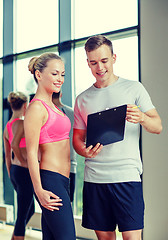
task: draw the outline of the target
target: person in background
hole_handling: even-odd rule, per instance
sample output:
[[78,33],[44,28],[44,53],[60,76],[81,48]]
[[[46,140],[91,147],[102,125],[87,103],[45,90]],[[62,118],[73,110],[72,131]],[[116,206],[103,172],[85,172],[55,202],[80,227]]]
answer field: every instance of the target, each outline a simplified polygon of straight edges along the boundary
[[[161,120],[155,108],[152,103],[148,93],[140,82],[128,80],[115,75],[113,70],[113,66],[116,60],[116,56],[113,52],[112,42],[104,36],[100,35],[96,35],[88,39],[85,44],[85,48],[88,65],[96,81],[93,85],[82,93],[77,97],[74,109],[74,125],[73,144],[77,153],[85,157],[85,167],[83,197],[83,216],[82,223],[83,227],[95,230],[98,240],[116,240],[116,225],[122,233],[123,240],[140,240],[143,227],[144,227],[144,205],[141,178],[142,170],[142,164],[139,149],[139,131],[141,126],[148,132],[158,134],[162,131],[162,127]],[[110,108],[116,107],[121,105],[127,105],[126,122],[124,140],[118,142],[103,146],[98,142],[94,148],[92,145],[86,148],[86,141],[87,118],[88,114],[98,112]]]
[[53,92],[59,92],[64,81],[65,71],[64,63],[61,58],[61,57],[53,53],[45,53],[38,57],[33,57],[30,61],[28,67],[38,85],[36,93],[34,97],[30,103],[25,116],[24,124],[26,143],[28,165],[36,197],[42,209],[42,228],[43,240],[76,240],[74,222],[72,210],[69,195],[70,154],[69,132],[71,128],[71,124],[69,119],[60,109],[56,107],[52,101],[52,96]]
[[[75,185],[76,167],[77,166],[76,153],[73,147],[72,143],[73,131],[71,126],[70,134],[70,157],[71,161],[70,176],[70,199],[71,203],[73,202],[74,198]],[[62,91],[61,91],[57,93],[53,93],[52,98],[53,103],[64,113],[67,115],[71,122],[71,125],[72,127],[74,123],[74,112],[72,108],[66,105],[61,102],[62,95]]]
[[[26,225],[34,213],[34,202],[33,193],[34,195],[33,187],[29,173],[27,162],[27,156],[23,124],[23,119],[28,103],[28,97],[21,92],[10,92],[8,96],[8,101],[12,110],[12,115],[6,126],[4,130],[3,137],[4,144],[6,165],[9,177],[16,191],[17,195],[17,217],[14,230],[12,237],[12,240],[24,240]],[[14,156],[12,159],[12,151]]]

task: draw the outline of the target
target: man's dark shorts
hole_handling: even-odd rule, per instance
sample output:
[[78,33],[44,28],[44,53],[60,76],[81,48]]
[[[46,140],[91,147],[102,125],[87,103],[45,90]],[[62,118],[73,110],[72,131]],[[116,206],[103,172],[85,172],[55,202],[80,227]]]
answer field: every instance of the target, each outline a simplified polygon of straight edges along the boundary
[[143,229],[144,225],[144,204],[142,188],[142,182],[134,182],[116,183],[104,184],[84,182],[83,197],[83,213],[82,226],[86,228],[95,230],[104,231],[114,231],[117,225],[120,232],[136,230]]

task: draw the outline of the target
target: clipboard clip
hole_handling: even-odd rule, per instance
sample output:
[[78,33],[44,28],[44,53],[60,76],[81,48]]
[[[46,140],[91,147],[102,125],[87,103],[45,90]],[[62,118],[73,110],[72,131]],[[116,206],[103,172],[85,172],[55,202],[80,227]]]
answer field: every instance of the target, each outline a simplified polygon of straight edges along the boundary
[[[118,109],[115,108],[112,110],[116,111]],[[109,107],[104,110],[109,110],[110,108]]]

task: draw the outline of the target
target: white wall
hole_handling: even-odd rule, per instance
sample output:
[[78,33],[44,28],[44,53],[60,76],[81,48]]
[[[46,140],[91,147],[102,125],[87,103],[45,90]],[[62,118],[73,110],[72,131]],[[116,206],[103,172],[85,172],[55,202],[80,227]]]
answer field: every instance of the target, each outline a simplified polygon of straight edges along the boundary
[[144,173],[143,177],[144,183],[144,195],[146,206],[145,217],[144,240],[168,240],[168,0],[140,0],[141,8],[141,64],[142,82],[150,94],[150,95],[157,110],[161,117],[163,126],[163,132],[159,135],[150,134],[143,131],[142,140],[142,147],[144,166]]

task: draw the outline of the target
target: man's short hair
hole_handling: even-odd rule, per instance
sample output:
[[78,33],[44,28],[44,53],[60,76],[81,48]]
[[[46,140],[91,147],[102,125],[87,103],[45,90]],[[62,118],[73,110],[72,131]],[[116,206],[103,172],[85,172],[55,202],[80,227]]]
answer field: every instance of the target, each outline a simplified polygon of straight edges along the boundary
[[86,52],[90,52],[97,49],[98,48],[103,45],[107,45],[110,49],[112,53],[113,56],[113,48],[111,40],[110,40],[106,37],[102,35],[96,35],[94,36],[93,36],[89,38],[88,39],[85,44],[85,50]]

